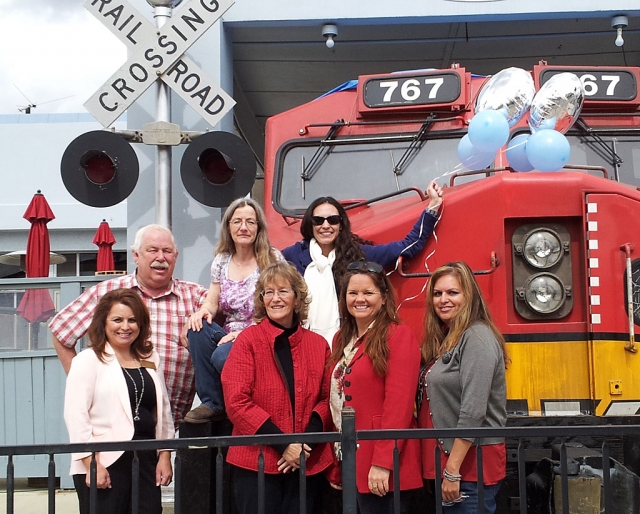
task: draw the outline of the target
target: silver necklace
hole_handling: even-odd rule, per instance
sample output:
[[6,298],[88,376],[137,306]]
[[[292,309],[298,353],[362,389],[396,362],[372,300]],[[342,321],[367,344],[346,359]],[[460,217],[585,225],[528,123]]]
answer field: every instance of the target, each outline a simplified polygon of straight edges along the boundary
[[140,395],[138,398],[138,391],[137,386],[133,378],[130,374],[127,369],[123,367],[123,370],[132,382],[134,388],[135,404],[134,414],[133,421],[140,421],[139,413],[139,409],[144,393],[145,383],[143,375],[139,366],[137,369],[140,375],[142,385]]
[[239,262],[232,256],[231,259],[238,267],[246,267],[250,265],[252,265],[253,257],[252,260],[250,262],[242,264]]

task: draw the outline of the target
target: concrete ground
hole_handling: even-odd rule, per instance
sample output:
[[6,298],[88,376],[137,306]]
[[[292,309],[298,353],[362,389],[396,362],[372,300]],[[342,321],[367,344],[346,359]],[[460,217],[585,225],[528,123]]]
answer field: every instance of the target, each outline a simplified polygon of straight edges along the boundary
[[[48,512],[48,493],[47,489],[34,488],[29,486],[26,479],[15,479],[14,514],[44,514]],[[55,510],[56,514],[79,514],[77,495],[74,490],[56,490],[55,495]],[[0,514],[7,514],[7,503],[6,480],[0,480]],[[173,503],[164,503],[164,499],[172,499],[173,491],[171,487],[171,491],[163,491],[163,514],[174,514]]]

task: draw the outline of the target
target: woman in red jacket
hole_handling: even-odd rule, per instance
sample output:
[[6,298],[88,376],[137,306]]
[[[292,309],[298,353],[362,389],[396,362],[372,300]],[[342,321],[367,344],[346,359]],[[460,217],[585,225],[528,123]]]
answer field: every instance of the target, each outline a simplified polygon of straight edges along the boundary
[[[330,401],[334,424],[340,430],[340,411],[345,407],[355,408],[356,430],[416,428],[416,422],[413,412],[416,382],[420,366],[420,346],[410,328],[399,323],[393,289],[381,266],[374,262],[356,262],[348,265],[341,289],[340,312],[343,322],[340,330],[335,336],[331,358],[332,371]],[[393,512],[393,455],[395,443],[392,439],[376,441],[361,441],[356,456],[357,501],[361,514]],[[419,439],[398,441],[400,456],[400,491],[401,512],[407,513],[413,490],[422,487]]]
[[[261,273],[256,286],[254,319],[257,323],[242,331],[235,342],[222,373],[224,397],[228,415],[234,426],[232,435],[242,435],[320,432],[330,424],[328,397],[329,374],[327,363],[330,353],[328,344],[324,338],[302,327],[308,311],[309,297],[304,279],[291,265],[279,262],[266,267]],[[334,461],[328,444],[311,445],[292,443],[288,445],[275,444],[263,447],[265,482],[265,514],[297,513],[300,509],[299,480],[300,454],[305,451],[307,483],[306,512],[312,512],[315,492],[323,479],[321,473]],[[234,466],[234,486],[239,513],[252,514],[258,511],[258,461],[261,450],[259,446],[234,446],[229,449],[227,461]]]

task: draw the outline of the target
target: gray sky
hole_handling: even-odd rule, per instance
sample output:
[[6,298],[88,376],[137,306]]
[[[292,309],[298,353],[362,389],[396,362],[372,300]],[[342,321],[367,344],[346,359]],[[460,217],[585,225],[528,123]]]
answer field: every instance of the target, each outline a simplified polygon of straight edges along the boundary
[[32,113],[85,113],[84,103],[127,59],[127,48],[105,27],[83,7],[84,0],[0,0],[0,92],[0,114],[18,114],[20,109],[31,103],[37,105]]

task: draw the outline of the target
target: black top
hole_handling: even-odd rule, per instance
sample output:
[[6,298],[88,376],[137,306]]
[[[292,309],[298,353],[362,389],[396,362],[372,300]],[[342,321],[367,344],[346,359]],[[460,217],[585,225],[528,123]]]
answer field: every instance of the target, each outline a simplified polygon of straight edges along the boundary
[[[274,350],[277,363],[283,374],[288,389],[290,402],[292,410],[292,419],[295,419],[295,403],[294,370],[289,337],[295,333],[298,329],[297,321],[291,328],[286,328],[273,321],[268,319],[271,324],[283,330],[283,333],[276,337],[274,344]],[[311,419],[304,432],[319,432],[323,431],[323,425],[322,420],[316,412],[313,412]],[[269,418],[257,431],[258,434],[282,434],[283,432]],[[288,444],[273,444],[272,447],[281,454],[286,450]],[[310,444],[308,445],[312,448],[315,446]]]
[[[154,382],[146,369],[142,367],[138,368],[123,368],[123,372],[128,389],[132,415],[135,419],[136,395],[136,387],[139,401],[139,421],[134,420],[134,435],[133,439],[155,439],[156,413],[157,401]],[[133,385],[132,379],[135,383],[135,389]]]

